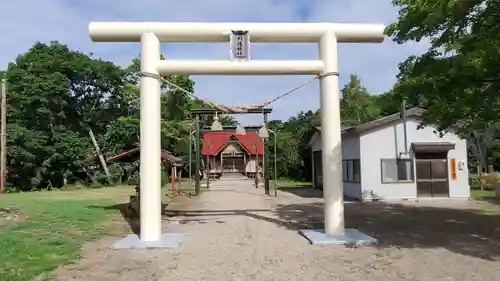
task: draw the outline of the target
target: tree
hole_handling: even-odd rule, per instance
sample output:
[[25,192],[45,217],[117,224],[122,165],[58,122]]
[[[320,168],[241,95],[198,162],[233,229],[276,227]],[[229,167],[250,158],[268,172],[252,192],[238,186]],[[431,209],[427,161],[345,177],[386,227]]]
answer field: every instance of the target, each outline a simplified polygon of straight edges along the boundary
[[477,173],[479,178],[482,174],[483,169],[487,168],[492,161],[498,151],[493,150],[492,148],[496,148],[496,145],[498,140],[496,139],[500,133],[500,122],[490,122],[486,124],[473,124],[476,126],[468,126],[469,134],[464,136],[468,139],[469,151],[472,157],[476,161]]
[[[161,107],[162,115],[162,148],[169,150],[174,151],[176,147],[182,146],[180,143],[188,133],[189,128],[192,127],[192,121],[187,119],[189,116],[189,108],[192,100],[192,97],[175,87],[171,87],[166,83],[162,83]],[[138,87],[140,79],[140,60],[137,58],[132,60],[132,63],[124,70],[126,71],[125,78],[130,88],[135,94],[137,99],[139,99],[139,94]],[[190,92],[194,92],[194,82],[187,76],[170,75],[162,78]],[[139,132],[139,127],[138,116],[139,109],[135,108],[135,119],[124,119],[136,124],[136,132]],[[140,106],[136,102],[134,106]],[[159,59],[163,59],[162,55]],[[136,142],[140,141],[137,138]]]
[[[162,98],[162,107],[163,117],[172,120],[176,120],[178,121],[183,120],[188,117],[187,109],[192,98],[183,91],[175,87],[172,87],[166,83],[162,82],[162,89],[163,93]],[[173,75],[169,75],[162,78],[180,87],[188,92],[194,92],[194,81],[187,76]],[[138,85],[140,80],[140,59],[136,58],[132,60],[132,62],[126,69],[126,79],[129,84],[134,85]],[[163,54],[159,59],[164,59]]]
[[110,96],[118,96],[122,88],[122,70],[112,63],[92,58],[85,54],[71,50],[66,46],[53,41],[49,44],[36,43],[26,54],[18,56],[15,61],[9,64],[6,75],[9,84],[8,115],[8,132],[9,184],[24,190],[43,187],[58,187],[75,180],[84,168],[83,164],[91,146],[88,134],[88,128],[98,133],[106,131],[105,124],[114,118],[114,110],[107,102]]
[[[26,53],[16,58],[5,74],[9,84],[8,146],[9,168],[9,185],[24,190],[52,187],[63,187],[68,184],[87,181],[102,182],[101,172],[88,133],[89,129],[93,131],[104,154],[109,155],[133,148],[139,143],[140,112],[138,60],[133,60],[130,66],[122,68],[110,62],[102,61],[53,41],[49,44],[37,43]],[[307,144],[314,124],[319,123],[319,111],[302,112],[286,121],[271,121],[271,128],[277,132],[276,136],[271,134],[269,154],[273,149],[273,137],[277,137],[278,167],[281,177],[302,180],[310,180],[310,152]],[[188,145],[189,129],[193,129],[194,121],[189,109],[209,107],[201,101],[181,91],[164,85],[161,98],[162,108],[162,147],[177,155],[186,155],[190,149]],[[110,164],[109,168],[115,178],[134,184],[138,179],[138,162],[124,164]],[[180,76],[163,77],[192,93],[194,84],[188,77]],[[218,116],[222,125],[231,126],[239,124],[233,116],[223,114]],[[202,126],[210,126],[215,116],[202,116]]]
[[400,64],[400,72],[395,90],[408,99],[410,103],[418,105],[426,109],[424,119],[437,124],[440,129],[446,129],[459,120],[480,120],[486,124],[489,120],[498,120],[500,116],[500,100],[498,96],[500,85],[500,25],[498,20],[500,16],[500,0],[451,1],[445,0],[430,1],[394,0],[393,4],[400,9],[397,21],[388,27],[386,32],[398,44],[429,39],[431,44],[429,50],[421,56],[412,56]]
[[441,132],[459,122],[461,134],[469,139],[470,154],[478,165],[478,172],[486,165],[487,159],[496,159],[494,155],[500,155],[497,144],[498,132],[492,134],[492,125],[500,121],[500,100],[498,94],[500,86],[500,0],[450,1],[446,0],[426,1],[394,0],[393,4],[400,9],[397,21],[388,27],[386,32],[399,44],[427,39],[431,42],[429,50],[421,56],[412,56],[400,64],[400,71],[394,91],[407,99],[409,103],[426,109],[423,123],[435,123]]
[[370,121],[379,116],[379,110],[373,99],[362,85],[360,79],[355,75],[351,75],[349,83],[345,85],[341,92],[340,110],[342,123],[345,125],[356,125]]
[[[135,147],[139,142],[140,111],[138,82],[140,77],[139,68],[139,60],[133,60],[131,65],[124,69],[112,63],[93,58],[86,54],[71,50],[66,46],[56,42],[48,44],[37,43],[26,53],[18,57],[10,64],[5,74],[9,84],[8,115],[8,134],[9,184],[23,190],[50,187],[61,187],[73,182],[86,181],[88,177],[99,180],[99,172],[95,154],[88,133],[91,129],[98,139],[102,151],[106,154],[111,154]],[[162,147],[178,154],[183,152],[178,148],[192,123],[188,111],[192,98],[181,91],[163,87],[162,102]],[[193,91],[194,82],[187,77],[177,76],[168,77],[187,91]]]
[[[403,97],[397,93],[393,92],[394,91],[389,91],[389,92],[375,96],[372,96],[372,100],[373,99],[376,106],[379,110],[380,117],[381,116],[387,116],[400,112],[400,111],[402,107]],[[407,105],[407,107],[412,107],[412,105]]]
[[307,145],[311,136],[314,131],[313,125],[315,114],[311,111],[301,112],[284,122],[274,120],[269,122],[270,129],[276,132],[276,136],[270,134],[267,151],[268,155],[273,155],[274,147],[274,137],[276,137],[277,164],[277,168],[279,176],[291,179],[304,181],[312,179],[310,165],[311,155],[309,147]]
[[495,171],[499,171],[500,169],[500,138],[495,138],[493,142],[493,144],[491,148],[491,161],[493,168]]

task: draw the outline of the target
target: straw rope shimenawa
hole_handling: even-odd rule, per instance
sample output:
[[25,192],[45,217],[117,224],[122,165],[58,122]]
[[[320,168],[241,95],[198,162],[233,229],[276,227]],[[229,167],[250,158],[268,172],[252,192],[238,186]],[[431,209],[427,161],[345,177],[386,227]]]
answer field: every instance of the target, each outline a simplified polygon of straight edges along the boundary
[[293,88],[286,92],[277,96],[276,97],[261,104],[257,105],[236,106],[232,106],[228,105],[218,104],[206,99],[203,99],[197,96],[192,92],[187,90],[164,78],[159,75],[151,73],[145,72],[141,72],[142,76],[158,79],[172,88],[179,90],[188,95],[222,112],[238,112],[243,113],[248,112],[252,110],[265,108],[267,106],[279,100],[300,89],[318,79],[329,76],[334,75],[338,76],[340,74],[337,72],[326,72],[318,75]]

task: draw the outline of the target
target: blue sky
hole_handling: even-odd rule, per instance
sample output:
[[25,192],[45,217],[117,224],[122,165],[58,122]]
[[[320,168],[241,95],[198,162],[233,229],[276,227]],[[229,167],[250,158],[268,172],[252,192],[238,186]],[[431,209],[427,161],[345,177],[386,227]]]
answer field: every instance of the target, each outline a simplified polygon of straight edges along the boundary
[[[231,22],[320,22],[391,23],[396,19],[397,11],[388,0],[207,0],[105,0],[46,0],[42,1],[24,0],[16,0],[4,5],[0,11],[0,32],[3,36],[0,46],[0,68],[6,68],[8,63],[18,55],[25,52],[37,41],[47,42],[56,40],[68,45],[72,48],[87,52],[92,52],[97,56],[124,66],[139,54],[139,43],[93,43],[89,38],[87,26],[90,21],[166,21]],[[427,47],[425,43],[411,43],[397,46],[388,39],[383,44],[345,44],[339,47],[340,75],[340,84],[344,85],[351,74],[356,73],[360,77],[362,82],[372,94],[379,94],[389,90],[395,81],[398,63],[410,55],[422,53]],[[196,94],[220,103],[229,104],[238,104],[261,103],[300,84],[310,78],[306,76],[192,76],[196,83]],[[164,43],[162,46],[165,57],[173,59],[226,59],[230,56],[228,44],[180,43]],[[252,59],[314,59],[317,55],[317,44],[254,44],[251,48]],[[271,119],[285,119],[302,110],[317,109],[319,105],[318,83],[313,83],[275,104]],[[238,117],[244,124],[261,123],[261,116]]]

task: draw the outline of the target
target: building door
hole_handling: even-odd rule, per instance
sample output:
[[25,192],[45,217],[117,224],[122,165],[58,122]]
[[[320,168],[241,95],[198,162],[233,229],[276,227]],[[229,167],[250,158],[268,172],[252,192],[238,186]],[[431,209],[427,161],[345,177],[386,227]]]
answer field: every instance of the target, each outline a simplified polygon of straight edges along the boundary
[[235,172],[235,167],[234,158],[230,156],[227,156],[223,158],[223,172],[226,173],[231,173]]
[[[421,155],[417,155],[416,164],[416,172],[417,194],[418,197],[449,197],[449,188],[448,171],[447,158],[442,159],[442,155]],[[435,156],[440,156],[439,158]]]
[[230,155],[228,156],[223,156],[223,172],[228,173],[244,173],[245,169],[245,167],[244,158],[239,156]]

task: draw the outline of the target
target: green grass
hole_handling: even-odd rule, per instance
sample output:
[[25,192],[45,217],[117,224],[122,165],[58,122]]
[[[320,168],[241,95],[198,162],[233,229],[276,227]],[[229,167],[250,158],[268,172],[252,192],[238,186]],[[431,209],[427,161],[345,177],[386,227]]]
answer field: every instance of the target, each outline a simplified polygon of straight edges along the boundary
[[116,199],[130,193],[131,189],[115,188],[105,188],[107,189],[46,192],[37,192],[0,195],[0,209],[8,209],[20,214],[20,218],[16,220],[7,220],[0,218],[0,281],[14,280],[18,281],[31,280],[36,276],[52,271],[60,265],[74,262],[80,257],[82,245],[86,242],[109,234],[104,226],[109,214],[118,211],[105,207],[113,204]]
[[496,197],[495,196],[495,191],[489,190],[472,189],[471,192],[471,198],[475,200],[485,202],[489,204],[484,205],[483,210],[486,214],[496,215],[500,214],[500,199]]
[[[286,187],[288,188],[295,187],[299,188],[304,187],[311,187],[313,183],[309,182],[298,181],[285,179],[279,179],[278,182],[279,187]],[[275,182],[272,180],[270,181],[271,185]]]
[[471,198],[475,200],[481,200],[490,199],[494,197],[495,196],[495,192],[492,190],[488,190],[472,189],[471,192]]

